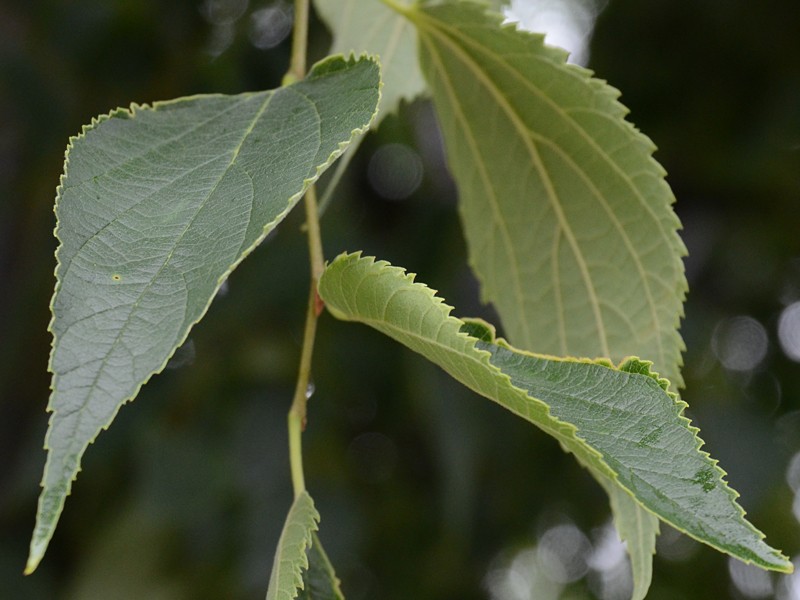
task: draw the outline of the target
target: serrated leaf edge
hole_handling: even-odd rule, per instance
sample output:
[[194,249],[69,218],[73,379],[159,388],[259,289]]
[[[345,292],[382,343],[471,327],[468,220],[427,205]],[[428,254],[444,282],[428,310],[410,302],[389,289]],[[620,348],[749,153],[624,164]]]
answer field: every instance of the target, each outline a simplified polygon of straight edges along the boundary
[[274,587],[279,582],[283,563],[287,561],[281,557],[290,524],[300,526],[300,524],[292,522],[294,513],[304,508],[300,503],[307,503],[311,511],[311,526],[305,528],[303,537],[299,549],[300,556],[291,557],[289,561],[294,583],[294,592],[289,598],[293,599],[297,597],[298,591],[305,588],[303,573],[309,569],[308,549],[312,546],[315,534],[319,529],[320,516],[314,505],[313,500],[307,491],[302,491],[294,501],[287,516],[285,524],[279,539],[269,583],[266,600],[277,600],[281,590]]
[[[666,174],[664,168],[654,159],[655,143],[624,118],[630,110],[618,101],[621,92],[603,80],[593,77],[593,71],[565,62],[569,54],[564,50],[545,44],[544,35],[517,29],[515,23],[503,23],[501,15],[482,4],[465,0],[458,4],[466,9],[470,7],[484,15],[488,19],[486,25],[493,25],[502,31],[511,32],[526,38],[544,51],[542,57],[565,68],[586,81],[595,89],[607,95],[615,112],[609,116],[617,117],[619,122],[630,132],[634,139],[643,144],[648,151],[649,162],[662,177]],[[687,251],[677,232],[682,226],[673,212],[672,218],[674,229],[670,230],[660,227],[668,244],[679,251],[679,257],[685,256]],[[652,293],[640,265],[636,253],[631,251],[631,255],[637,265],[648,299],[648,309],[652,314],[654,324],[658,322],[652,298]],[[672,327],[677,332],[684,314],[683,302],[688,291],[688,284],[684,275],[676,292],[681,295],[681,302]],[[424,23],[429,17],[415,8],[394,7],[418,26],[425,27]],[[677,374],[683,364],[683,354],[685,344],[681,336],[676,334],[678,343],[675,349],[676,356],[667,356],[664,350],[659,350],[663,359],[675,360]],[[483,280],[470,257],[470,265],[478,278]],[[620,231],[627,247],[631,246],[626,234]],[[431,2],[422,2],[422,7],[435,5]],[[575,128],[582,135],[583,129],[576,124]],[[670,203],[674,204],[675,200],[674,195],[670,194]],[[429,26],[428,29],[436,33],[436,26]],[[661,336],[657,336],[659,348],[662,344]],[[648,204],[643,203],[643,209],[649,212]],[[682,387],[682,381],[677,378],[678,387]],[[588,143],[594,145],[594,140],[588,138]],[[484,301],[489,299],[482,290]],[[598,323],[604,322],[595,314]],[[596,307],[597,301],[593,300],[592,305]],[[584,279],[588,277],[585,273],[581,275]],[[617,166],[611,163],[612,169]],[[547,172],[542,169],[537,169],[541,172]],[[598,327],[599,332],[605,329]]]
[[[645,510],[689,536],[728,555],[727,550],[707,540],[702,539],[659,515],[640,502],[629,489],[619,482],[618,475],[605,461],[602,453],[587,443],[578,433],[578,428],[571,423],[565,422],[552,415],[548,405],[512,383],[511,378],[489,360],[491,353],[478,347],[480,341],[460,329],[464,321],[450,314],[454,307],[449,305],[430,288],[423,283],[415,281],[415,274],[373,257],[362,257],[361,251],[341,254],[331,263],[350,261],[364,261],[379,268],[380,272],[389,273],[396,278],[404,280],[425,293],[441,311],[446,320],[458,326],[456,336],[469,340],[468,348],[475,351],[482,359],[474,359],[513,389],[523,394],[533,402],[545,408],[548,418],[571,433],[582,448],[601,461],[605,469],[601,472],[608,477]],[[522,355],[549,360],[593,364],[614,370],[620,370],[624,367],[637,370],[623,371],[631,374],[645,376],[655,380],[673,401],[676,416],[694,437],[695,450],[709,462],[716,476],[715,483],[719,484],[730,498],[746,527],[762,541],[766,536],[745,518],[746,512],[736,500],[740,495],[725,482],[726,472],[719,466],[718,461],[702,448],[705,443],[698,435],[699,431],[684,414],[685,408],[689,405],[669,390],[669,381],[652,370],[653,362],[633,357],[624,358],[616,368],[606,358],[596,359],[569,357],[560,357],[521,350],[513,347],[501,338],[496,338],[495,343]],[[764,565],[740,556],[735,557],[744,562],[786,573],[793,572],[793,565],[784,554],[770,547],[774,558],[784,561],[783,565]],[[369,324],[373,319],[353,319],[326,303],[330,312],[341,320],[355,320]],[[559,430],[554,427],[551,433],[542,423],[534,423],[541,429],[563,443]],[[320,289],[325,278],[326,269],[320,281]],[[452,348],[441,346],[449,352],[455,352]],[[586,465],[590,470],[597,465]],[[402,330],[403,334],[408,335],[407,330]]]
[[[381,84],[379,80],[378,101],[369,122],[363,127],[352,130],[349,140],[338,143],[338,149],[331,153],[324,163],[317,165],[314,175],[304,179],[302,189],[288,199],[286,209],[264,226],[262,234],[253,242],[218,280],[213,294],[196,320],[189,324],[184,335],[164,361],[162,365],[137,386],[133,394],[119,403],[106,424],[101,427],[101,431],[106,431],[114,421],[121,407],[136,398],[142,388],[156,375],[162,372],[179,347],[185,342],[194,326],[205,316],[219,289],[236,267],[262,242],[269,232],[281,222],[319,177],[352,143],[369,130],[378,112]],[[118,107],[105,114],[93,117],[90,123],[82,126],[80,133],[69,138],[65,154],[63,171],[59,179],[54,206],[54,215],[59,205],[69,165],[69,155],[76,142],[82,139],[102,122],[125,115],[123,118],[136,118],[136,112],[145,110],[156,111],[161,107],[196,99],[218,97],[222,94],[199,94],[168,100],[142,104],[132,103],[128,108]],[[326,72],[315,75],[315,71],[333,62],[343,60],[349,67],[367,59],[380,68],[380,61],[364,53],[357,58],[351,53],[349,57],[340,54],[327,57],[314,65],[305,79],[294,82],[284,88],[269,91],[271,95],[280,89],[290,88],[318,77],[325,77],[331,73]],[[59,244],[54,254],[56,261],[54,272],[56,284],[49,306],[51,315],[47,330],[53,336],[48,363],[48,371],[53,374],[53,359],[57,340],[53,329],[55,320],[53,310],[56,296],[60,288],[59,271],[62,265],[59,254],[62,246],[59,234],[60,227],[58,221],[53,231]],[[29,574],[34,571],[43,557],[51,536],[56,529],[52,529],[47,538],[34,547],[34,539],[31,540],[31,547],[24,573]],[[43,447],[48,452],[52,450],[49,443],[52,422],[57,412],[53,406],[54,381],[51,377],[50,395],[46,409],[51,414]],[[77,471],[67,484],[66,493],[60,500],[57,515],[63,511],[66,499],[71,493],[72,485],[81,471],[81,463],[79,458]],[[81,457],[96,438],[96,436],[81,448]],[[47,473],[46,468],[39,483],[43,491]],[[260,92],[245,92],[239,96],[249,96]],[[37,526],[39,512],[37,508]],[[39,507],[42,499],[40,494]]]

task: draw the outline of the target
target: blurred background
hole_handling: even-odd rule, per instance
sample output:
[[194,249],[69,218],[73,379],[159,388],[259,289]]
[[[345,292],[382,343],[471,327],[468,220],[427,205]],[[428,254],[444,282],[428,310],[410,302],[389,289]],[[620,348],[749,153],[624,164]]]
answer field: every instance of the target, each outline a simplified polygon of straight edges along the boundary
[[[54,281],[53,202],[68,138],[97,115],[119,106],[206,92],[234,93],[277,87],[287,67],[292,8],[283,0],[4,0],[0,5],[0,567],[0,599],[199,599],[264,597],[278,534],[291,500],[285,425],[299,353],[307,287],[307,253],[299,215],[292,215],[230,278],[228,285],[165,372],[153,379],[90,448],[47,555],[34,575],[22,577],[45,454],[49,302]],[[720,460],[751,519],[775,546],[800,559],[800,31],[789,0],[718,1],[544,0],[513,4],[513,16],[573,51],[573,57],[621,90],[633,122],[655,141],[675,194],[689,254],[686,265],[690,286],[682,332],[687,345],[684,398],[711,454]],[[631,590],[624,552],[610,524],[608,502],[599,487],[555,442],[504,410],[469,393],[422,359],[366,328],[322,318],[305,443],[306,479],[323,518],[320,535],[350,599],[626,599]],[[322,221],[326,256],[357,248],[415,272],[466,316],[496,317],[478,301],[477,287],[466,266],[453,186],[446,172],[433,112],[425,100],[406,104],[364,140]],[[800,576],[778,576],[751,569],[664,527],[650,598],[800,599]],[[312,58],[325,56],[331,37],[316,18],[311,26]]]

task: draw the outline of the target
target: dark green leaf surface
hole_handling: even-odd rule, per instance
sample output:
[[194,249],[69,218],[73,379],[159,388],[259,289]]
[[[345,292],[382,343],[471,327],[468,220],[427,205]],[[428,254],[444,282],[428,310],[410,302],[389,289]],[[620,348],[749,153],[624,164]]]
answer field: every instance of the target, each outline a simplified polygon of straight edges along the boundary
[[307,553],[309,564],[308,569],[304,575],[304,587],[297,597],[303,600],[345,600],[340,588],[340,583],[315,531],[312,535],[312,543]]
[[[465,333],[465,322],[449,315],[451,309],[428,288],[400,269],[357,255],[342,255],[326,268],[318,290],[330,311],[338,318],[366,323],[427,357],[474,391],[493,400],[554,436],[585,464],[622,488],[646,509],[689,535],[737,558],[772,570],[791,571],[792,565],[782,554],[763,543],[763,535],[744,519],[734,493],[723,480],[723,471],[700,448],[701,442],[681,411],[686,405],[667,392],[667,381],[650,372],[650,363],[630,358],[616,369],[608,363],[546,357],[516,350],[502,340],[482,341]],[[473,320],[466,327],[486,340],[488,328],[479,328]],[[640,546],[642,558],[652,536],[649,528],[641,528],[649,540]]]
[[108,427],[122,404],[135,396],[142,384],[161,369],[207,309],[217,290],[235,266],[281,221],[315,179],[373,119],[379,98],[379,68],[373,60],[333,57],[317,65],[305,80],[275,91],[226,96],[199,96],[117,110],[96,120],[71,141],[56,203],[58,250],[52,328],[54,339],[50,363],[53,379],[49,410],[53,411],[45,444],[48,454],[27,570],[31,572],[42,558],[86,448],[102,429]]

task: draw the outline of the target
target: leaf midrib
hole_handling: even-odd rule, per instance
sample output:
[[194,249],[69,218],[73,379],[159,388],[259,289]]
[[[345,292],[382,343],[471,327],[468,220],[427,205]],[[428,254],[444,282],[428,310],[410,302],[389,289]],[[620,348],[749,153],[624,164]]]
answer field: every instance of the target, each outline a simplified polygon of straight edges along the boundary
[[[559,203],[552,181],[541,160],[539,153],[529,135],[519,135],[541,179],[549,202],[558,221],[560,230],[564,232],[577,263],[586,288],[600,341],[601,351],[606,356],[611,356],[606,338],[604,322],[599,307],[599,301],[595,293],[591,276],[576,239]],[[510,107],[502,94],[479,66],[475,65],[459,46],[438,30],[435,25],[426,25],[425,29],[445,44],[479,80],[483,82],[484,86],[495,99],[517,131],[527,132],[516,112]],[[448,87],[452,87],[446,71],[442,69],[442,81]],[[435,46],[429,42],[427,45],[433,55]],[[532,340],[528,337],[526,345],[531,346]]]
[[[202,209],[211,197],[234,163],[242,147],[252,132],[256,124],[270,105],[276,93],[271,93],[266,96],[261,106],[245,131],[239,143],[234,148],[229,163],[215,184],[198,205],[193,216],[187,223],[182,233],[178,237],[164,260],[163,264],[142,290],[132,305],[124,322],[104,356],[99,360],[100,364],[97,369],[88,390],[80,404],[78,417],[72,430],[72,434],[79,427],[85,413],[85,409],[95,393],[100,376],[105,372],[108,359],[110,355],[119,343],[143,297],[170,262],[175,250],[182,240]],[[66,454],[62,462],[62,469],[68,467],[66,462],[70,455]],[[53,352],[55,354],[56,341],[54,337]],[[55,378],[59,375],[53,372]],[[70,329],[66,329],[64,335]]]
[[[425,30],[446,44],[470,71],[483,82],[485,87],[496,100],[518,132],[538,171],[548,192],[548,198],[576,258],[590,299],[602,347],[606,356],[611,356],[606,336],[606,330],[588,267],[581,251],[580,246],[561,209],[554,187],[534,145],[528,139],[535,138],[557,152],[574,170],[590,190],[620,236],[628,253],[631,257],[643,286],[651,319],[656,331],[660,331],[655,301],[648,277],[629,237],[619,221],[591,179],[572,159],[550,140],[529,130],[495,85],[461,48],[438,29],[446,30],[500,66],[554,110],[562,115],[564,119],[622,179],[656,224],[658,230],[668,246],[672,246],[658,219],[630,179],[571,117],[568,111],[563,110],[529,81],[523,77],[500,57],[445,23],[434,21],[422,12],[414,11],[408,18],[420,17]],[[661,335],[657,333],[655,337],[660,364],[668,364]],[[443,81],[450,97],[456,98],[446,71],[437,57]],[[566,349],[563,320],[559,320],[562,348]],[[434,44],[426,43],[433,56]],[[468,127],[468,121],[462,117],[462,126]],[[554,268],[554,278],[559,271]],[[556,294],[559,303],[561,294]]]
[[[522,280],[520,272],[519,256],[516,251],[508,227],[508,222],[502,215],[498,199],[487,172],[480,151],[480,146],[474,136],[471,122],[464,115],[455,90],[452,86],[438,54],[433,50],[433,46],[421,35],[420,39],[431,49],[431,58],[438,64],[446,92],[451,100],[452,106],[462,126],[463,131],[467,138],[470,151],[476,159],[476,163],[482,184],[492,210],[494,220],[500,232],[506,254],[510,259],[510,265],[514,274],[514,296],[519,308],[520,314],[524,314],[524,307],[525,297],[521,284]],[[528,321],[524,319],[519,324],[523,327],[526,343],[530,344],[531,334]]]
[[[348,307],[348,318],[361,322],[378,330],[389,330],[395,333],[397,337],[409,337],[417,340],[425,345],[437,348],[445,354],[467,360],[476,365],[482,370],[487,370],[492,376],[492,383],[498,391],[499,385],[495,378],[499,377],[506,381],[509,388],[522,394],[532,402],[541,404],[545,408],[548,418],[554,422],[572,428],[572,436],[568,437],[552,425],[534,418],[526,411],[528,420],[540,427],[542,430],[556,438],[571,443],[577,442],[582,448],[595,455],[605,463],[602,454],[577,434],[577,429],[573,424],[563,421],[552,414],[549,406],[546,402],[534,397],[514,384],[511,378],[500,369],[491,363],[489,352],[476,347],[472,338],[465,333],[454,333],[457,338],[463,336],[469,345],[470,352],[466,353],[441,342],[435,338],[395,325],[384,317],[380,318],[367,316],[358,306],[352,306],[346,301],[347,295],[340,289],[340,298]],[[461,321],[447,314],[439,325],[439,329],[449,321],[460,328]],[[407,290],[394,290],[389,298],[387,298],[381,310],[385,313],[387,307],[396,294]],[[355,299],[359,296],[358,291],[366,279],[361,279],[351,294]],[[475,384],[471,389],[477,393],[484,395]],[[613,473],[613,469],[606,465],[609,470]]]

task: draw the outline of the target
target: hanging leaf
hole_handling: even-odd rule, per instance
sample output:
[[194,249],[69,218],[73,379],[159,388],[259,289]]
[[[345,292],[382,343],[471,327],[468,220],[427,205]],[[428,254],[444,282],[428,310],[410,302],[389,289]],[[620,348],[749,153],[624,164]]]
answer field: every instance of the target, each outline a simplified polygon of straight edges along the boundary
[[648,592],[652,578],[652,558],[655,553],[655,539],[659,532],[659,520],[634,500],[629,493],[613,481],[600,475],[594,475],[609,495],[616,528],[622,541],[626,542],[627,551],[631,562],[633,583],[632,600],[643,600]]
[[378,57],[381,65],[383,84],[379,115],[372,125],[377,126],[381,119],[397,109],[402,98],[409,102],[425,91],[426,85],[419,66],[416,49],[416,31],[411,23],[388,7],[380,0],[314,0],[314,4],[321,18],[331,29],[333,36],[332,53],[366,53]]
[[[664,375],[681,388],[682,341],[677,331],[687,286],[680,257],[686,252],[677,234],[679,223],[671,208],[674,198],[663,179],[664,171],[652,158],[653,144],[624,119],[627,110],[617,100],[619,93],[584,69],[566,63],[566,52],[543,45],[543,36],[518,31],[480,6],[466,2],[444,2],[437,6],[394,7],[416,24],[420,41],[420,58],[442,126],[449,164],[459,189],[459,203],[471,264],[480,282],[483,298],[494,303],[510,340],[523,349],[563,356],[606,356],[616,361],[632,353],[653,358]],[[651,557],[658,527],[648,525],[627,539],[637,596],[651,577]],[[630,515],[610,492],[615,519],[621,534]],[[608,489],[601,472],[589,471]]]
[[298,597],[298,591],[305,588],[304,578],[309,566],[307,551],[312,545],[314,531],[318,529],[320,517],[309,494],[304,491],[297,496],[289,512],[280,537],[273,564],[266,600],[293,600]]
[[763,535],[743,518],[744,512],[735,500],[737,494],[723,481],[724,473],[700,447],[702,443],[682,413],[685,404],[667,392],[668,382],[651,373],[649,363],[630,358],[616,368],[606,361],[556,359],[514,349],[501,339],[491,340],[484,328],[479,340],[464,331],[475,331],[475,322],[466,323],[449,315],[451,309],[429,289],[399,269],[356,254],[342,255],[327,267],[320,281],[319,292],[331,312],[340,319],[363,322],[410,347],[438,365],[470,389],[493,400],[552,435],[580,460],[621,487],[646,509],[696,539],[740,559],[768,569],[790,572],[793,566],[786,557],[763,542]]
[[327,555],[323,549],[315,531],[312,535],[312,543],[307,553],[309,566],[304,578],[304,587],[297,597],[303,600],[344,600],[339,581]]
[[379,96],[379,68],[374,60],[333,58],[320,62],[304,81],[273,91],[227,96],[198,96],[117,110],[97,119],[70,143],[56,203],[58,250],[51,328],[54,337],[50,363],[53,379],[49,410],[53,411],[45,443],[48,453],[27,569],[31,573],[44,554],[88,444],[112,422],[121,405],[136,396],[141,386],[164,366],[194,324],[202,318],[219,287],[238,263],[282,220],[316,178],[373,119]]
[[292,600],[296,598],[303,600],[345,600],[332,566],[316,534],[320,517],[309,494],[304,491],[295,500],[288,515],[278,543],[266,598],[268,600]]
[[616,361],[632,353],[650,357],[679,388],[682,344],[677,328],[687,287],[680,258],[686,251],[676,232],[680,224],[671,207],[674,198],[663,178],[664,170],[652,159],[653,144],[624,119],[627,110],[617,101],[618,92],[580,67],[565,64],[566,52],[543,45],[543,36],[518,31],[511,25],[501,26],[501,17],[472,2],[447,2],[406,7],[391,4],[417,26],[421,62],[442,127],[449,165],[459,189],[459,203],[472,266],[481,282],[484,299],[495,304],[509,339],[518,347],[561,356],[604,356]]

